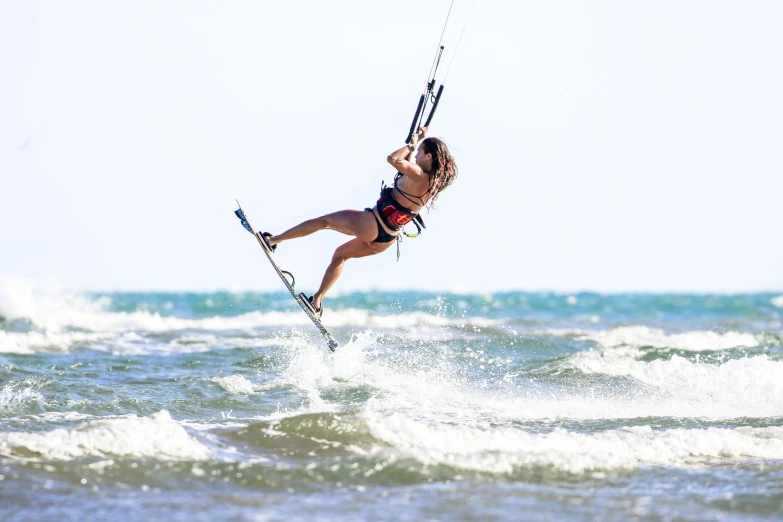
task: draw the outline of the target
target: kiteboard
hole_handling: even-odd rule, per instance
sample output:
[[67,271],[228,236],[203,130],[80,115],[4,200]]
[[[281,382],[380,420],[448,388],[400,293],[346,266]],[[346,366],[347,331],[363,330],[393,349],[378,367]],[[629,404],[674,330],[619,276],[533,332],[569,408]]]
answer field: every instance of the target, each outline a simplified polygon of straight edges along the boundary
[[[293,297],[319,330],[326,340],[330,350],[334,352],[339,345],[332,335],[325,329],[320,320],[312,311],[309,304],[305,304],[303,294],[297,294],[294,288],[295,282],[294,276],[289,272],[281,269],[272,257],[272,253],[253,228],[237,199],[239,209],[235,211],[235,214],[240,220],[245,229],[253,235],[261,247],[272,266]],[[287,277],[290,277],[290,282]]]

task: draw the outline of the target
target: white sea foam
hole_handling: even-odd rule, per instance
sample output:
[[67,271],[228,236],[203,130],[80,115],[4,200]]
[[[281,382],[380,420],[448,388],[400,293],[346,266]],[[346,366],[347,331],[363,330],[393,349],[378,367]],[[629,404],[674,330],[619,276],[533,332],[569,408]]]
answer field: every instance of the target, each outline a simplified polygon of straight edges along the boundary
[[[158,332],[182,330],[210,330],[214,331],[233,330],[243,330],[262,327],[310,326],[309,318],[299,311],[287,312],[253,312],[231,317],[215,317],[196,319],[186,319],[175,317],[163,317],[156,313],[138,311],[131,313],[113,313],[105,312],[84,317],[82,321],[68,323],[72,325],[97,331],[145,331]],[[330,310],[324,317],[323,323],[327,327],[370,327],[392,329],[422,326],[462,326],[466,325],[489,326],[497,322],[483,318],[453,319],[421,312],[385,315],[378,315],[366,310],[349,308],[338,310]]]
[[98,333],[76,332],[8,332],[0,330],[0,353],[30,354],[45,352],[69,352],[78,347],[120,355],[134,355],[192,353],[204,352],[218,349],[253,348],[268,346],[284,346],[292,343],[288,339],[277,337],[272,338],[221,336],[206,334],[184,335],[166,342],[144,336],[134,332],[106,332]]
[[552,329],[535,333],[556,336],[573,336],[578,340],[592,341],[604,347],[630,346],[695,351],[707,351],[722,350],[740,347],[754,347],[759,345],[759,341],[754,334],[731,331],[723,333],[698,330],[675,334],[666,334],[663,330],[642,326],[628,326],[615,328],[610,330]]
[[34,384],[32,385],[23,381],[17,382],[7,383],[0,388],[0,408],[6,407],[27,402],[38,402],[43,401],[43,397],[38,390],[38,386]]
[[770,299],[770,303],[774,306],[779,308],[783,308],[783,295],[779,296],[777,296]]
[[99,299],[90,299],[81,295],[64,291],[56,285],[52,284],[40,285],[23,278],[13,278],[5,276],[0,276],[0,315],[8,319],[28,319],[40,326],[55,330],[59,330],[68,325],[77,325],[85,319],[100,313],[108,306],[109,300],[105,298]]
[[241,428],[247,427],[247,422],[239,422],[231,416],[220,422],[201,422],[190,420],[184,420],[179,422],[181,425],[194,430],[202,432],[207,432],[216,429]]
[[0,433],[0,455],[11,458],[29,458],[30,453],[36,454],[40,460],[69,460],[87,457],[106,457],[117,456],[160,459],[161,460],[205,460],[211,456],[211,450],[189,435],[185,429],[172,419],[167,411],[162,410],[148,417],[129,417],[90,421],[72,428],[60,428],[43,433],[10,432]]
[[568,359],[567,364],[585,373],[627,377],[632,378],[661,393],[664,402],[675,399],[680,415],[699,416],[737,417],[742,416],[763,417],[783,415],[783,362],[771,360],[766,355],[730,360],[720,363],[699,362],[674,355],[668,360],[641,361],[635,357],[639,354],[627,349],[609,349],[605,350],[592,350],[575,354]]
[[251,394],[255,392],[254,386],[248,379],[241,375],[232,375],[230,376],[216,377],[209,379],[218,384],[231,394]]
[[623,347],[577,353],[557,363],[563,370],[577,369],[585,373],[634,379],[638,384],[596,380],[575,389],[567,384],[561,388],[549,385],[539,387],[527,378],[520,380],[517,373],[509,371],[500,359],[477,358],[476,363],[484,366],[495,377],[485,380],[468,379],[451,364],[450,359],[427,358],[417,351],[374,356],[377,334],[366,333],[343,345],[333,356],[311,346],[291,347],[289,363],[282,371],[281,380],[304,391],[308,398],[307,404],[295,412],[283,412],[278,416],[321,411],[334,411],[338,406],[324,399],[326,391],[341,386],[368,386],[374,390],[374,396],[365,403],[367,408],[384,416],[397,413],[444,422],[457,422],[465,426],[484,427],[543,419],[624,419],[644,417],[676,417],[721,419],[783,416],[783,363],[761,356],[718,363],[701,362],[676,356],[669,359],[647,362],[637,359],[643,353],[639,348]]
[[551,467],[565,472],[578,473],[595,470],[626,470],[646,466],[696,466],[708,463],[734,463],[740,461],[772,459],[777,460],[783,459],[783,427],[719,429],[721,428],[653,430],[650,426],[631,427],[594,433],[575,433],[559,428],[549,433],[530,433],[514,428],[499,428],[485,429],[417,420],[401,415],[386,416],[365,414],[365,419],[373,435],[391,445],[394,450],[413,457],[428,465],[442,464],[464,469],[499,474],[508,474],[525,467]]
[[532,336],[543,336],[566,337],[574,337],[581,336],[585,335],[586,331],[580,328],[551,328],[544,330],[533,330],[526,333]]
[[[281,381],[305,391],[309,401],[294,412],[280,412],[271,418],[283,417],[295,414],[334,411],[340,407],[322,398],[323,392],[341,386],[369,386],[375,390],[374,397],[366,401],[366,407],[382,415],[403,412],[409,415],[473,426],[487,426],[493,423],[506,423],[522,419],[559,417],[592,418],[596,415],[636,417],[636,404],[618,405],[614,398],[596,402],[595,398],[543,397],[521,396],[510,379],[490,388],[466,385],[447,363],[437,363],[420,359],[416,353],[405,354],[407,358],[372,357],[378,335],[368,331],[345,344],[334,354],[328,355],[323,350],[304,345],[292,348],[288,366],[282,370]],[[609,405],[611,412],[601,407]],[[500,363],[484,361],[488,365]]]
[[97,417],[92,415],[74,411],[64,412],[51,411],[49,412],[43,412],[38,414],[28,415],[24,417],[15,419],[17,421],[33,421],[42,420],[48,422],[72,421],[93,419]]
[[408,328],[424,326],[458,326],[462,327],[467,326],[485,327],[500,324],[500,321],[481,317],[459,318],[454,318],[422,312],[413,312],[400,314],[378,315],[366,310],[354,309],[343,309],[334,311],[324,316],[324,325],[333,327],[346,326],[362,327],[362,326],[391,329]]
[[44,351],[57,352],[68,351],[78,344],[92,343],[115,338],[114,334],[104,333],[64,332],[12,332],[0,331],[0,353],[32,354]]
[[[39,287],[25,280],[0,277],[0,315],[9,319],[27,319],[48,332],[61,332],[68,327],[81,329],[97,333],[148,332],[163,332],[187,330],[204,330],[211,331],[244,330],[267,327],[310,326],[310,320],[301,311],[255,311],[236,316],[217,316],[193,319],[162,315],[142,310],[131,312],[109,312],[111,302],[109,298],[91,299],[83,295],[64,292],[53,286]],[[422,312],[414,312],[398,314],[377,314],[370,311],[353,308],[326,311],[323,322],[328,327],[368,327],[380,329],[391,329],[425,327],[472,326],[481,327],[495,325],[497,321],[479,317],[469,318],[453,318]],[[59,346],[79,342],[78,337],[74,341],[64,338],[53,344]],[[35,339],[26,345],[47,343],[47,339]],[[7,351],[22,353],[23,348],[17,347]],[[0,351],[3,344],[0,339]]]

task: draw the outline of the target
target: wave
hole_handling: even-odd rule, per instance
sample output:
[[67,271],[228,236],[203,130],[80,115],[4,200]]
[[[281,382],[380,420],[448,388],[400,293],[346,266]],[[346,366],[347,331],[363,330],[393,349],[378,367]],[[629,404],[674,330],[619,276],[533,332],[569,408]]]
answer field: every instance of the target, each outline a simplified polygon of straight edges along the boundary
[[246,377],[239,375],[230,375],[232,376],[215,377],[210,379],[211,381],[220,385],[223,389],[232,394],[252,394],[256,391],[253,385]]
[[631,346],[636,347],[647,347],[688,351],[709,351],[724,350],[743,347],[748,348],[759,346],[760,342],[756,335],[748,333],[730,331],[723,333],[719,333],[711,331],[692,331],[674,334],[667,334],[662,330],[645,326],[625,326],[606,330],[593,331],[578,329],[552,329],[539,332],[540,335],[563,336],[575,337],[578,341],[592,341],[603,347]]
[[67,353],[79,348],[83,348],[110,353],[116,355],[144,355],[157,354],[161,355],[204,352],[223,349],[248,348],[259,348],[267,346],[284,346],[292,342],[288,339],[279,337],[263,338],[250,335],[244,337],[228,336],[222,337],[209,334],[188,334],[177,336],[170,340],[145,336],[132,332],[107,333],[63,332],[8,332],[0,331],[0,353],[17,354],[29,354],[59,352]]
[[[258,328],[310,326],[310,319],[299,311],[256,311],[233,316],[216,316],[199,318],[186,318],[142,310],[128,312],[111,311],[112,300],[108,297],[92,298],[78,294],[64,292],[57,288],[39,288],[23,280],[0,278],[0,316],[10,320],[26,320],[49,333],[59,333],[71,328],[96,333],[150,332],[157,333],[192,330],[215,331],[248,330]],[[484,327],[500,324],[499,321],[478,317],[451,317],[423,312],[413,312],[397,314],[380,314],[357,308],[328,309],[324,315],[323,323],[328,328],[351,327],[365,327],[383,329],[392,329],[426,327]]]
[[[466,426],[456,422],[444,423],[397,413],[389,415],[363,408],[359,412],[302,414],[271,421],[215,426],[201,436],[228,451],[212,450],[197,440],[163,410],[148,417],[128,417],[88,421],[71,428],[61,428],[42,433],[0,432],[0,456],[8,459],[61,462],[83,459],[127,458],[194,462],[193,468],[184,472],[200,476],[207,473],[195,462],[212,467],[237,461],[259,466],[254,474],[278,481],[290,481],[292,475],[309,476],[310,470],[321,481],[372,483],[377,479],[385,483],[418,481],[443,473],[452,477],[455,472],[512,478],[542,473],[589,474],[631,471],[642,467],[699,468],[761,462],[774,465],[783,464],[783,427],[691,428],[658,429],[647,425],[592,431],[574,431],[560,427],[546,431],[530,431],[516,427]],[[277,459],[267,460],[266,455],[283,455],[302,462],[302,466],[281,467]],[[102,460],[89,466],[111,465],[111,461]]]
[[66,352],[80,344],[97,342],[114,338],[114,334],[101,334],[77,332],[60,333],[56,332],[7,332],[0,330],[0,353],[27,354],[33,354],[40,351],[59,352]]
[[448,352],[381,349],[374,334],[358,335],[332,356],[305,344],[287,347],[285,359],[279,370],[279,382],[299,389],[308,396],[307,407],[297,413],[333,411],[341,406],[330,397],[348,393],[361,393],[368,397],[364,404],[375,411],[385,414],[403,413],[412,417],[422,417],[441,422],[456,422],[470,426],[503,425],[553,419],[592,419],[683,418],[732,419],[747,417],[765,418],[783,416],[783,361],[776,361],[765,355],[713,362],[701,360],[700,353],[690,358],[673,355],[666,359],[644,360],[644,351],[633,347],[587,350],[525,369],[507,365],[501,360],[488,358],[481,361],[483,376],[476,376]]
[[91,299],[83,295],[64,291],[56,285],[39,286],[24,278],[13,278],[5,276],[0,278],[0,316],[10,320],[17,319],[26,319],[40,326],[59,331],[68,325],[77,325],[86,317],[101,313],[111,303],[108,298]]
[[89,457],[119,457],[152,458],[162,460],[206,460],[213,454],[208,448],[189,435],[185,429],[172,419],[166,409],[147,417],[129,417],[91,421],[69,428],[60,428],[41,433],[15,432],[0,433],[0,455],[9,458],[32,460],[70,460]]
[[[252,312],[232,317],[218,316],[196,319],[188,319],[141,311],[134,312],[108,312],[76,314],[71,313],[69,317],[58,317],[54,324],[38,324],[44,327],[54,326],[59,327],[64,325],[98,331],[122,332],[133,331],[162,332],[184,330],[201,330],[214,331],[241,330],[264,327],[276,327],[307,326],[311,324],[310,319],[301,311],[285,312]],[[391,315],[378,315],[366,310],[348,308],[337,310],[327,310],[322,323],[328,328],[345,327],[373,327],[386,329],[409,328],[419,326],[487,326],[494,323],[488,319],[481,318],[455,319],[419,312]]]
[[629,470],[644,466],[658,466],[675,467],[757,460],[783,460],[783,427],[749,428],[727,429],[723,428],[654,430],[649,426],[630,427],[594,433],[580,433],[558,428],[548,433],[529,433],[518,429],[502,428],[485,429],[417,421],[401,415],[365,417],[373,436],[426,465],[445,465],[468,470],[498,474],[511,474],[518,470],[533,467],[544,467],[572,473],[602,470]]
[[345,462],[348,469],[361,468],[361,476],[366,478],[380,472],[393,472],[394,468],[416,473],[431,474],[439,467],[488,474],[507,475],[526,474],[532,469],[545,469],[572,474],[602,471],[624,471],[646,466],[675,467],[701,467],[707,465],[732,465],[743,462],[783,460],[783,427],[699,428],[655,429],[648,425],[618,428],[594,432],[573,431],[558,427],[546,432],[532,432],[513,427],[466,426],[455,422],[446,423],[400,414],[382,414],[365,408],[358,412],[342,413],[299,414],[286,418],[228,430],[222,433],[229,445],[241,447],[252,453],[283,452],[287,455],[309,459],[331,466],[334,459]]
[[43,402],[44,399],[39,390],[42,387],[51,382],[47,379],[38,377],[30,377],[7,383],[0,388],[0,408],[8,407],[29,402]]
[[766,355],[727,360],[719,363],[701,362],[698,357],[694,360],[676,355],[666,360],[661,359],[649,361],[640,360],[641,352],[630,349],[607,349],[603,350],[591,350],[572,355],[565,361],[565,365],[586,374],[630,378],[644,385],[645,389],[660,396],[663,402],[673,401],[679,411],[677,416],[712,417],[766,417],[783,416],[783,382],[780,378],[783,373],[783,361],[772,360]]

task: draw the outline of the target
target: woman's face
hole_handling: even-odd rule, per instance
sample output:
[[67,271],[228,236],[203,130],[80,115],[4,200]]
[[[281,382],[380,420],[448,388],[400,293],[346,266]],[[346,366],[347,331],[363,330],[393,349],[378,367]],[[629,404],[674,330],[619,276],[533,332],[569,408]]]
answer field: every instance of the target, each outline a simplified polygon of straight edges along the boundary
[[432,156],[430,153],[426,153],[424,149],[424,145],[420,144],[415,158],[416,164],[424,170],[429,172],[431,168],[432,164]]

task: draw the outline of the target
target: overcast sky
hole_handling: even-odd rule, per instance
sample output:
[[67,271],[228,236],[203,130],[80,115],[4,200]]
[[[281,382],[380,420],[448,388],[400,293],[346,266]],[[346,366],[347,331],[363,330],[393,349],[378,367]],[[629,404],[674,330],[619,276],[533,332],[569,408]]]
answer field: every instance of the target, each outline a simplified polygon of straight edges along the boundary
[[[337,210],[373,206],[382,179],[394,178],[385,156],[402,144],[436,47],[450,1],[211,1],[0,1],[0,221],[0,276],[54,281],[68,288],[91,290],[277,290],[282,288],[258,247],[232,214],[238,197],[256,228],[278,232],[308,218]],[[460,178],[439,198],[438,209],[424,216],[429,227],[419,239],[404,241],[399,264],[392,249],[372,258],[350,261],[335,289],[342,291],[388,288],[454,290],[743,291],[783,289],[783,96],[783,3],[775,1],[523,1],[477,0],[449,75],[432,134],[446,139],[460,167]],[[314,291],[334,249],[348,238],[329,231],[280,245],[279,264],[295,273],[301,290]],[[456,0],[439,77],[442,81],[473,0]]]

